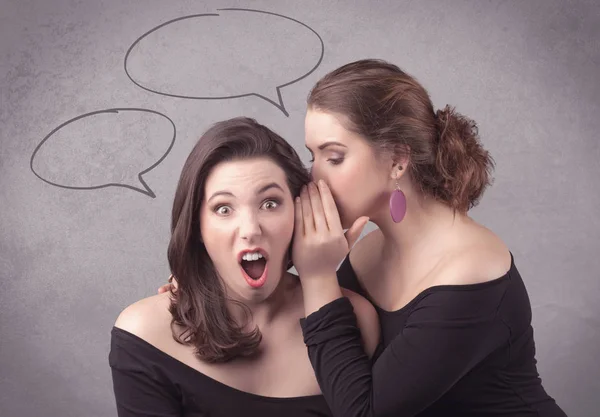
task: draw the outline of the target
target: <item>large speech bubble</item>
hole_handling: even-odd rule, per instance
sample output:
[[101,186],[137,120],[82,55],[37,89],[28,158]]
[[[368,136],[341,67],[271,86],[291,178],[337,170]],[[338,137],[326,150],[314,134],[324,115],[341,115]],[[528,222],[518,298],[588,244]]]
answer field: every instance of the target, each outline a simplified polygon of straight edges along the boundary
[[152,198],[157,197],[142,177],[161,163],[172,149],[176,135],[175,125],[169,117],[156,111],[138,108],[113,108],[84,114],[67,121],[53,130],[37,145],[30,159],[30,168],[39,179],[53,186],[75,190],[91,190],[109,187],[123,187],[139,192]]
[[281,96],[281,88],[297,82],[314,72],[321,62],[324,54],[324,43],[319,34],[307,25],[295,19],[274,13],[257,10],[236,8],[218,9],[219,13],[197,14],[176,18],[160,25],[145,33],[132,44],[125,55],[124,64],[125,72],[132,82],[143,89],[158,94],[179,98],[208,100],[227,99],[256,96],[272,104],[289,117]]

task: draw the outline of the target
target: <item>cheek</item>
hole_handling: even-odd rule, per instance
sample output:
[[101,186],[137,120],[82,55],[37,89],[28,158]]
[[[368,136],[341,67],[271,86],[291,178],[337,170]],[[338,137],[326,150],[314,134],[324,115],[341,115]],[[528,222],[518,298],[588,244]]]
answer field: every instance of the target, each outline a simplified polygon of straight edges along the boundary
[[330,189],[334,198],[339,211],[343,213],[351,210],[352,206],[360,196],[364,194],[367,189],[368,184],[365,184],[365,178],[363,170],[360,169],[360,164],[354,163],[347,161],[338,166],[332,166],[322,178],[326,182]]
[[202,237],[203,243],[210,258],[217,272],[227,287],[231,288],[236,285],[235,275],[237,267],[232,250],[231,238],[232,232],[227,227],[225,222],[213,221],[208,226],[202,228],[203,233]]
[[[269,226],[270,234],[275,240],[271,242],[272,248],[270,249],[279,252],[284,252],[287,248],[292,238],[294,230],[294,212],[293,206],[291,209],[287,209],[275,217],[270,218],[267,223]],[[290,201],[290,207],[292,204]]]
[[203,243],[209,255],[215,264],[216,265],[221,264],[222,262],[221,258],[223,258],[227,252],[222,249],[230,246],[229,242],[230,242],[232,233],[227,226],[226,222],[212,221],[208,221],[201,229],[201,235]]
[[286,211],[284,218],[282,221],[280,237],[285,242],[286,240],[291,242],[292,237],[294,232],[295,222],[295,209],[292,202],[290,202],[290,209]]

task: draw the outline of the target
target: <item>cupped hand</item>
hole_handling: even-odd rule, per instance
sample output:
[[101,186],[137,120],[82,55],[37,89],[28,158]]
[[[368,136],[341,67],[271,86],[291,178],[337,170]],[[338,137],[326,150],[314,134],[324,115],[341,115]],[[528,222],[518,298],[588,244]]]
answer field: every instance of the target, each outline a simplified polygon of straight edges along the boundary
[[359,217],[345,233],[342,227],[340,217],[331,192],[324,181],[320,180],[318,185],[311,183],[302,189],[300,196],[296,199],[295,214],[295,228],[292,252],[293,262],[301,280],[305,280],[334,273],[339,265],[358,239],[369,219],[368,217]]

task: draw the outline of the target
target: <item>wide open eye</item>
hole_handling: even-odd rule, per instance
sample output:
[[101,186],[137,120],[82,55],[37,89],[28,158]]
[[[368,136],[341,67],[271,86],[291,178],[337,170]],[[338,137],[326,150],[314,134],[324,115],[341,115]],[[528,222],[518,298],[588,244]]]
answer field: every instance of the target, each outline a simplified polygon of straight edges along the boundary
[[231,209],[229,206],[223,205],[219,205],[214,209],[215,213],[216,213],[221,216],[226,216],[230,214],[232,210]]
[[279,206],[279,202],[277,200],[273,199],[268,199],[270,200],[265,201],[262,206],[264,208],[267,210],[272,210],[278,207]]

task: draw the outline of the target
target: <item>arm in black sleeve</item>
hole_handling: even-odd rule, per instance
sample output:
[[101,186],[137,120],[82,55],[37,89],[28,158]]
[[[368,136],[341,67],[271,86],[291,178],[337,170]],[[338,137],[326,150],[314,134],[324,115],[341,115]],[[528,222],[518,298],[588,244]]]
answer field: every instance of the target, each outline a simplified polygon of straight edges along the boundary
[[305,342],[308,348],[309,357],[324,395],[335,417],[374,417],[395,416],[410,417],[419,413],[437,400],[471,369],[507,339],[509,333],[496,315],[500,295],[492,300],[470,295],[468,291],[439,291],[425,294],[415,305],[403,329],[377,359],[373,367],[363,349],[352,306],[346,298],[336,299],[301,321]]
[[178,395],[173,386],[168,383],[157,365],[149,359],[145,360],[144,351],[139,349],[135,344],[119,336],[115,336],[114,330],[111,341],[111,350],[109,356],[109,363],[111,368],[114,392],[116,401],[117,413],[118,417],[178,417],[182,415]]

